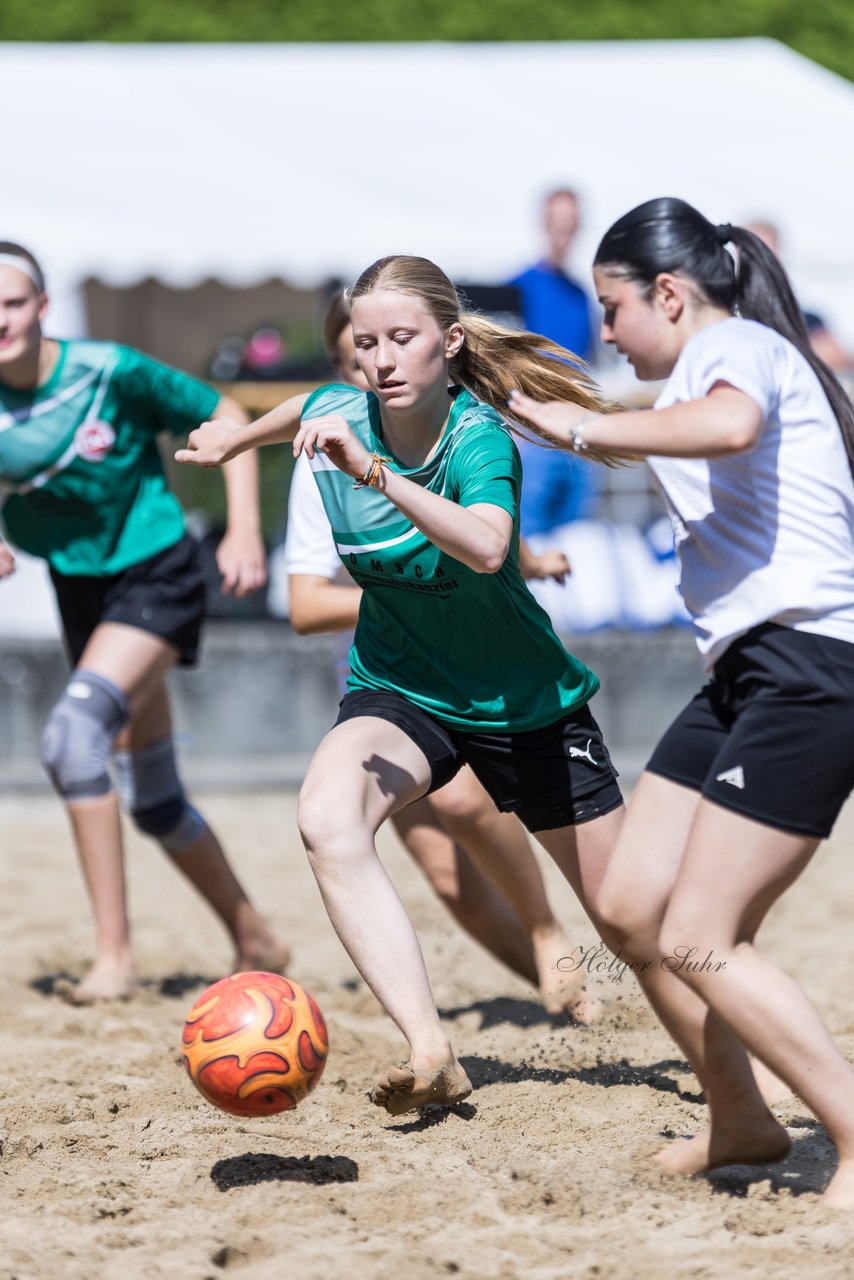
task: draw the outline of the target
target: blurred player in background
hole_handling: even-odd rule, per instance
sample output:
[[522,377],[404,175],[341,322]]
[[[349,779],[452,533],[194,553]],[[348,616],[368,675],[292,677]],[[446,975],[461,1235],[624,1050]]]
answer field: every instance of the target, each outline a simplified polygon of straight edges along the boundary
[[[130,996],[136,983],[127,910],[119,807],[108,769],[111,752],[121,799],[140,830],[156,839],[216,912],[235,944],[235,967],[280,969],[288,960],[288,949],[273,937],[234,875],[212,830],[187,798],[176,767],[165,675],[174,665],[195,663],[204,611],[204,588],[195,542],[186,534],[181,509],[167,485],[155,438],[163,429],[181,435],[202,419],[225,411],[231,420],[247,421],[241,407],[206,385],[126,347],[104,342],[54,340],[41,333],[49,302],[42,270],[33,255],[19,244],[0,241],[0,479],[6,492],[2,518],[12,543],[48,562],[73,673],[44,730],[41,759],[68,813],[95,919],[97,957],[83,981],[63,992],[77,1002]],[[266,570],[257,509],[257,461],[250,453],[225,470],[229,526],[217,554],[225,591],[243,595],[264,585]],[[14,554],[0,542],[0,575],[14,571]]]

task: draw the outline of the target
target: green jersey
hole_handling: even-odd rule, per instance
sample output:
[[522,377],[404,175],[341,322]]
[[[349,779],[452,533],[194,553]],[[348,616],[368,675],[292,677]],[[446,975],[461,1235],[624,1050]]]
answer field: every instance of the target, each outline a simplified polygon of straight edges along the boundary
[[23,550],[48,560],[53,568],[64,575],[112,575],[171,546],[184,535],[181,507],[167,486],[155,436],[164,430],[183,436],[212,414],[220,396],[215,390],[128,347],[101,341],[60,342],[58,363],[46,384],[25,392],[0,384],[0,488],[5,494],[3,517],[8,538]]
[[[514,732],[546,726],[587,702],[600,686],[596,675],[565,651],[546,614],[527,589],[518,567],[518,512],[522,468],[516,444],[497,412],[458,387],[445,431],[431,459],[415,469],[390,458],[391,468],[423,487],[464,507],[486,503],[507,511],[513,518],[512,543],[504,564],[496,574],[478,573],[438,548],[378,490],[366,487],[354,491],[353,480],[318,452],[311,463],[341,561],[364,592],[350,662],[349,687],[398,692],[443,723],[473,732]],[[376,396],[334,384],[311,394],[303,410],[304,421],[339,413],[368,450],[387,455]]]

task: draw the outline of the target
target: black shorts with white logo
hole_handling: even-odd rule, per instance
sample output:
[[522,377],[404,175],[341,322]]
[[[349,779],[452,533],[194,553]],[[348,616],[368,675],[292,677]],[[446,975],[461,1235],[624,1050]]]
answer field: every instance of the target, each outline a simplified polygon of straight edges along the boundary
[[649,771],[696,790],[712,802],[775,828],[821,838],[828,836],[843,805],[854,786],[854,643],[767,623],[753,629],[733,643],[715,665],[713,677],[666,731],[646,767]]
[[72,665],[76,666],[93,631],[103,622],[120,623],[146,631],[165,640],[178,650],[180,665],[195,664],[205,609],[205,587],[197,542],[186,533],[179,541],[162,551],[116,574],[106,576],[66,575],[50,569],[62,622],[66,646]]
[[396,725],[422,750],[432,770],[431,793],[449,783],[464,763],[470,766],[500,811],[515,813],[530,832],[536,832],[587,822],[621,806],[622,799],[615,770],[595,721],[586,705],[544,728],[521,732],[491,733],[470,732],[448,727],[398,693],[388,691],[355,690],[342,699],[336,724],[362,716],[374,716]]

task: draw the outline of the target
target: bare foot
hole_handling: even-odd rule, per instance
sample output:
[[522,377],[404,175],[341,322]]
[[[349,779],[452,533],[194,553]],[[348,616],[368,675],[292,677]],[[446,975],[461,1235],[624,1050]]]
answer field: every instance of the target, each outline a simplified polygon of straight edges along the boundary
[[384,1108],[390,1115],[399,1115],[429,1104],[450,1106],[462,1101],[472,1092],[472,1086],[465,1072],[458,1062],[453,1057],[437,1067],[424,1070],[416,1069],[411,1062],[392,1067],[377,1082],[369,1095],[372,1104]]
[[791,1089],[763,1063],[759,1060],[751,1056],[750,1060],[755,1080],[761,1096],[766,1105],[770,1106],[791,1099],[793,1095]]
[[83,979],[78,984],[62,978],[54,984],[54,992],[71,1004],[83,1006],[105,1001],[126,1000],[136,994],[136,978],[132,960],[128,957],[120,960],[109,958],[98,959]]
[[655,1159],[662,1171],[669,1174],[690,1176],[734,1164],[764,1165],[784,1160],[789,1154],[791,1143],[786,1131],[769,1112],[764,1119],[752,1122],[750,1127],[723,1129],[711,1126],[694,1137],[670,1142],[656,1154]]
[[531,940],[538,974],[540,996],[546,1012],[554,1016],[566,1011],[576,1022],[587,1025],[595,1021],[602,1009],[602,1001],[586,993],[582,975],[578,970],[566,971],[558,964],[572,954],[572,943],[558,927],[547,929],[534,929]]
[[265,937],[256,938],[244,941],[235,957],[235,964],[233,972],[259,971],[285,975],[291,960],[291,953],[288,946],[268,933]]
[[840,1160],[837,1170],[821,1198],[821,1204],[829,1208],[849,1210],[854,1209],[854,1160]]

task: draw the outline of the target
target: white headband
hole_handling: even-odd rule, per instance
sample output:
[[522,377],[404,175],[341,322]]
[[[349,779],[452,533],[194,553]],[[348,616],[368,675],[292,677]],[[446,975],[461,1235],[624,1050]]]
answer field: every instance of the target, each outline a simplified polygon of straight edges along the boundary
[[30,261],[22,256],[15,254],[0,253],[0,266],[8,266],[24,272],[31,280],[39,292],[43,292],[45,287],[43,276],[37,267]]

